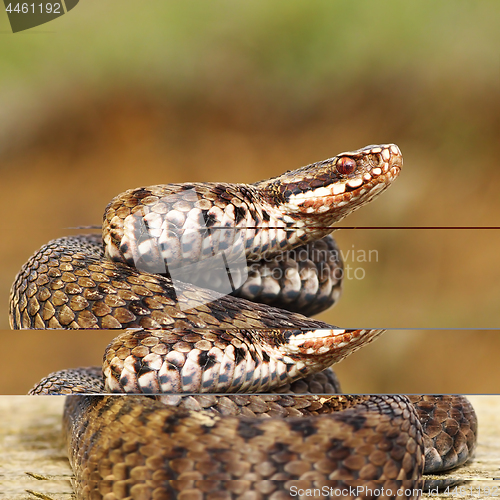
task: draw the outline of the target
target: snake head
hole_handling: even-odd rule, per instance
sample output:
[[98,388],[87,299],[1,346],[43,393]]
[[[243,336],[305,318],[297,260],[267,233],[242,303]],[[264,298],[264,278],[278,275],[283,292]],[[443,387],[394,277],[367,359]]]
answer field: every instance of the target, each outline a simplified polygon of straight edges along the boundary
[[291,223],[300,219],[304,222],[300,225],[315,225],[314,221],[320,219],[323,225],[337,222],[356,209],[368,202],[388,187],[399,174],[403,163],[402,154],[394,143],[384,145],[370,145],[356,151],[342,153],[334,157],[284,174],[268,181],[257,183],[280,208],[289,218]]
[[288,377],[292,380],[320,371],[342,360],[360,348],[366,345],[374,340],[386,330],[376,329],[359,329],[355,330],[333,329],[313,329],[311,330],[283,330],[272,346],[267,340],[267,345],[264,349],[268,351],[268,355],[288,367]]

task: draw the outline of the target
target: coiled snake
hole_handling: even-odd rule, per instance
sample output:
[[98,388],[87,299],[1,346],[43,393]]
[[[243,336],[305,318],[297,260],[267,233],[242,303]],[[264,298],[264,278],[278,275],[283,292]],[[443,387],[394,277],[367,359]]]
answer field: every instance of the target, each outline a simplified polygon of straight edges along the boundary
[[[475,450],[476,419],[471,405],[460,397],[361,396],[327,396],[339,390],[336,378],[328,367],[377,337],[381,330],[341,330],[298,313],[314,314],[331,305],[339,297],[342,265],[335,243],[329,235],[335,223],[379,194],[398,176],[403,159],[397,146],[389,144],[362,148],[252,185],[214,183],[161,185],[131,190],[115,198],[105,210],[102,238],[94,235],[62,238],[45,245],[24,265],[12,288],[10,310],[11,328],[125,328],[107,349],[102,368],[69,370],[49,375],[32,390],[32,394],[126,393],[166,394],[155,398],[140,396],[70,396],[66,403],[65,428],[78,498],[133,499],[278,499],[310,496],[309,492],[332,488],[330,494],[350,498],[419,498],[424,470],[445,470],[465,462]],[[208,393],[244,393],[239,395],[216,396]],[[314,395],[289,395],[289,391]]]

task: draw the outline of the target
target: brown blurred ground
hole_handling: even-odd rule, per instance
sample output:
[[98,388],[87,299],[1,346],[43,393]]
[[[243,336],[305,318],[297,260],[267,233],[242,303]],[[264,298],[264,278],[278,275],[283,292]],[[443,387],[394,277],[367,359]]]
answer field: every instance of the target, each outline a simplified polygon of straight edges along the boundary
[[[373,343],[365,347],[334,367],[340,381],[343,392],[352,393],[417,393],[440,394],[470,393],[483,394],[499,392],[500,366],[495,361],[496,353],[500,347],[499,331],[415,330],[389,330]],[[12,336],[12,331],[4,330],[0,332],[0,349],[5,359],[0,368],[0,394],[26,394],[41,378],[54,371],[82,366],[100,365],[105,348],[117,332],[109,331],[18,331]]]

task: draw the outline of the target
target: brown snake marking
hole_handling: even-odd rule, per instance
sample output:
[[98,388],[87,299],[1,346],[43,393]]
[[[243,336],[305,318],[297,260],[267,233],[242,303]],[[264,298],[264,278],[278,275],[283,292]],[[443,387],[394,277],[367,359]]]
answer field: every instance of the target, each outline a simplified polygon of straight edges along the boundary
[[[117,392],[139,393],[286,392],[326,394],[339,391],[332,371],[321,371],[380,335],[379,330],[340,330],[292,311],[315,313],[337,301],[341,280],[335,275],[342,265],[330,234],[332,225],[382,192],[398,175],[403,160],[396,145],[369,146],[250,186],[217,183],[165,185],[131,190],[115,198],[106,210],[103,228],[104,249],[98,236],[60,238],[41,248],[21,270],[12,288],[11,328],[141,328],[122,332],[107,349],[102,369],[72,370],[49,375],[31,392],[63,394]],[[250,395],[163,395],[158,400],[136,396],[71,396],[66,403],[65,428],[78,498],[203,499],[294,499],[293,488],[361,486],[395,491],[386,498],[418,498],[424,469],[428,471],[447,469],[465,462],[474,451],[476,422],[472,406],[461,397],[411,397],[412,404],[405,396]],[[179,269],[199,286],[215,285],[218,269],[212,275],[197,266],[222,250],[230,266],[243,248],[252,271],[238,298],[170,280]],[[331,250],[327,262],[309,257],[298,262],[289,255],[302,247],[310,257],[316,248]],[[273,268],[287,271],[283,279],[272,279]],[[373,498],[368,493],[345,497]]]

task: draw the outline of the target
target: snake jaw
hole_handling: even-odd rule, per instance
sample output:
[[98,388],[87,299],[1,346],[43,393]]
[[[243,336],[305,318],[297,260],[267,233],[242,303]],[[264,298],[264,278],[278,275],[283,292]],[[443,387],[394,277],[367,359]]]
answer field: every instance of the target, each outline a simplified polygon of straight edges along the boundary
[[374,340],[386,330],[364,329],[353,330],[331,329],[316,329],[312,330],[287,330],[282,333],[282,338],[286,341],[279,345],[272,346],[268,343],[264,348],[279,374],[279,378],[283,383],[291,383],[299,379],[321,371],[342,360],[355,351]]
[[354,346],[358,347],[361,340],[363,344],[370,342],[377,336],[384,332],[384,330],[378,329],[316,329],[307,331],[301,330],[291,330],[286,332],[285,337],[287,341],[285,348],[290,349],[305,355],[312,355],[316,353],[323,354],[333,350],[345,352],[344,357],[351,353]]
[[318,329],[309,331],[297,330],[290,330],[285,333],[286,342],[281,346],[280,351],[283,357],[283,361],[288,364],[292,364],[305,360],[316,367],[321,366],[323,369],[331,365],[340,361],[363,346],[371,342],[385,331],[380,329],[362,329],[354,330],[332,329]]

